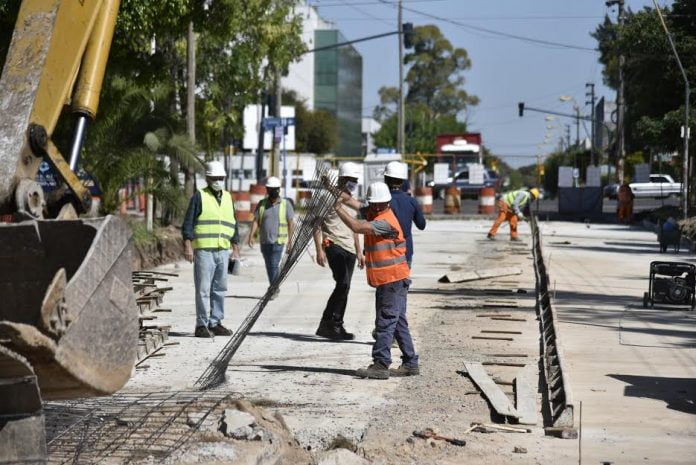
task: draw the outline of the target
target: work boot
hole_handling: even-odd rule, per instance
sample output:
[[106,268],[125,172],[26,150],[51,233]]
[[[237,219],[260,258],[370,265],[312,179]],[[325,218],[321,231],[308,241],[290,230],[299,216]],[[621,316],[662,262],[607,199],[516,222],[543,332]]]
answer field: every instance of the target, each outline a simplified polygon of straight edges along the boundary
[[327,320],[322,320],[318,328],[315,333],[318,336],[326,338],[333,340],[338,340],[342,339],[339,331],[337,331],[336,326],[333,321]]
[[278,297],[279,293],[279,288],[276,288],[273,292],[270,297],[270,300],[274,300]]
[[415,376],[420,374],[418,366],[413,367],[402,365],[395,369],[393,368],[389,370],[391,376],[400,377],[411,376]]
[[206,326],[196,326],[194,336],[200,338],[212,338],[213,336]]
[[356,375],[359,377],[369,379],[388,379],[390,375],[390,372],[387,367],[382,364],[378,362],[375,362],[366,368],[356,370]]
[[214,327],[210,327],[209,330],[213,335],[222,336],[232,336],[233,332],[221,324],[218,324],[218,325]]
[[517,237],[511,237],[510,241],[517,242],[521,241],[522,240]]
[[490,233],[487,234],[487,239],[492,240],[492,241],[495,240],[495,235],[494,235]]
[[355,339],[355,335],[352,333],[347,332],[342,324],[336,324],[335,329],[339,336],[340,336],[339,339],[344,340],[351,340]]

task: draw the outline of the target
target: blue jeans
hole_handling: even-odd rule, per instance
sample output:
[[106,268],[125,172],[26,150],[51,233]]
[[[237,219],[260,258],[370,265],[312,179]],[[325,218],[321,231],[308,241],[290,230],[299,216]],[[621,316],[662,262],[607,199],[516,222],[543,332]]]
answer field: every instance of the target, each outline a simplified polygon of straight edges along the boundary
[[223,249],[196,249],[194,255],[194,277],[196,296],[196,326],[216,327],[224,317],[224,301],[227,288],[227,270],[230,251]]
[[273,283],[277,277],[279,272],[279,267],[283,253],[284,245],[275,243],[276,244],[261,244],[260,247],[265,263],[266,270],[269,282],[269,285]]
[[376,338],[372,351],[373,360],[387,367],[391,364],[391,349],[392,340],[396,341],[402,353],[402,362],[405,367],[418,367],[418,360],[408,326],[406,315],[408,289],[411,283],[409,279],[403,280],[382,285],[376,288]]

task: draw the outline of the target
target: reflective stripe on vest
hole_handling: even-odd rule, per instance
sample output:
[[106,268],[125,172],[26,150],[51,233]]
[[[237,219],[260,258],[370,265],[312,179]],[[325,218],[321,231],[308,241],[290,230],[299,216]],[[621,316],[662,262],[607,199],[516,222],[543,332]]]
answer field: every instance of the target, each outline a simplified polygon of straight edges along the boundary
[[[281,199],[280,205],[278,209],[279,219],[279,226],[277,244],[286,244],[288,237],[287,208],[287,199]],[[259,226],[260,226],[264,213],[269,201],[268,198],[264,198],[259,205]]]
[[525,205],[528,201],[531,195],[528,191],[512,191],[504,195],[503,199],[506,204],[510,207],[512,207],[514,203],[515,199],[519,193],[523,193],[525,195],[524,197],[518,206],[521,207]]
[[196,249],[229,249],[231,246],[231,241],[234,235],[236,222],[233,203],[229,192],[223,191],[219,205],[214,195],[207,189],[199,190],[201,197],[201,213],[197,219],[194,228],[194,234],[193,247]]
[[398,237],[394,239],[388,239],[380,236],[370,235],[365,235],[365,248],[366,268],[368,283],[374,287],[407,279],[410,273],[406,258],[406,246],[402,230],[398,221],[392,210],[389,209],[379,213],[372,221],[386,221],[394,230],[398,231]]

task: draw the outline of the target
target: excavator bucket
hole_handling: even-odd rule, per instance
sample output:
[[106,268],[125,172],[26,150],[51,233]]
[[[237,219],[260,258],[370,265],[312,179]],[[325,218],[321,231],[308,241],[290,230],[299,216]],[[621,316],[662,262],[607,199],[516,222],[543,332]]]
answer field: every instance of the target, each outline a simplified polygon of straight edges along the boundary
[[[59,220],[38,220],[0,226],[0,399],[4,397],[3,386],[10,386],[20,377],[35,379],[42,399],[58,399],[110,394],[121,388],[131,375],[136,358],[138,330],[138,316],[131,281],[131,231],[118,217],[108,216],[99,219]],[[6,404],[0,400],[0,422]]]

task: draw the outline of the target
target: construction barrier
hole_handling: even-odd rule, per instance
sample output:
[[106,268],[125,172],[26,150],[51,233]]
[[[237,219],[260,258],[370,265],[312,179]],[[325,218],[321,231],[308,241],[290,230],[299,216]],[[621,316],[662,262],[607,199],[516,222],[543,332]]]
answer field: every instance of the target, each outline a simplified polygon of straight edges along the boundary
[[417,202],[420,206],[423,213],[426,214],[432,214],[433,200],[432,192],[432,188],[428,187],[419,187],[415,189],[415,197]]
[[299,209],[304,209],[308,206],[312,196],[312,191],[310,190],[299,190],[298,188],[297,193],[297,205]]
[[453,214],[460,213],[461,207],[460,190],[455,186],[451,186],[446,188],[445,195],[445,199],[444,214]]
[[249,189],[250,199],[250,209],[252,214],[255,212],[257,204],[265,197],[266,193],[266,189],[264,185],[258,184],[251,184]]
[[236,192],[231,192],[232,197],[234,201],[235,216],[237,221],[245,222],[246,221],[250,221],[254,218],[251,210],[250,193],[245,191],[238,191]]
[[478,214],[491,214],[495,213],[495,188],[485,187],[480,189],[479,196],[479,201]]

